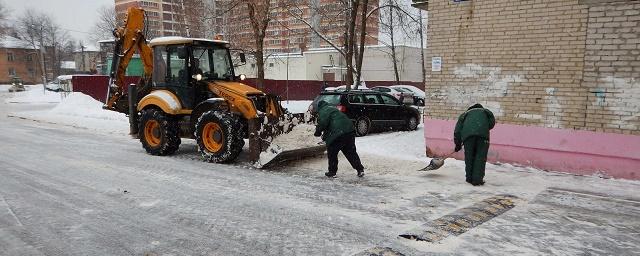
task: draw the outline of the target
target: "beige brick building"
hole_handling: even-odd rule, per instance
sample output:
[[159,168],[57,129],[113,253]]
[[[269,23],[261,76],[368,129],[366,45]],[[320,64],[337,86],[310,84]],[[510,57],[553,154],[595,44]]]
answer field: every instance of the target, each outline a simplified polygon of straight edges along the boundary
[[441,69],[429,66],[426,89],[430,97],[427,107],[427,118],[453,120],[472,103],[478,102],[493,110],[500,123],[530,126],[582,130],[611,133],[640,135],[640,1],[620,0],[476,0],[463,1],[442,0],[413,1],[415,6],[427,10],[429,14],[427,64],[441,58]]

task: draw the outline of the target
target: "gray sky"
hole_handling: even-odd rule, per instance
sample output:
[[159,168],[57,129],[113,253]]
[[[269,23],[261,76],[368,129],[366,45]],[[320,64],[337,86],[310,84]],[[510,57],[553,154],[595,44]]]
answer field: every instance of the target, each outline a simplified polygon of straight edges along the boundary
[[70,34],[77,40],[82,40],[89,43],[95,44],[95,42],[89,42],[89,34],[77,32],[74,31],[90,32],[96,20],[97,9],[104,5],[113,5],[115,0],[0,0],[10,11],[8,16],[10,22],[14,20],[28,8],[32,8],[41,12],[48,13],[61,28],[68,30]]

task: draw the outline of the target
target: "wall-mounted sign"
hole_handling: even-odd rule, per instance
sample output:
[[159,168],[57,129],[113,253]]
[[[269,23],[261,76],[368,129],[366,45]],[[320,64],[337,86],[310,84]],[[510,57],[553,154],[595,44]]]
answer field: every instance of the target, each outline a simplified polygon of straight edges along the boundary
[[442,57],[432,57],[432,64],[431,66],[432,72],[440,72],[442,68]]

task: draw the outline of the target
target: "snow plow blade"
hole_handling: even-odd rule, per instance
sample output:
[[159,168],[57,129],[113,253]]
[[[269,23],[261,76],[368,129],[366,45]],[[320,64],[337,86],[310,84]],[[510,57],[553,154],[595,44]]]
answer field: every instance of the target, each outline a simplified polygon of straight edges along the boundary
[[296,114],[286,113],[279,117],[272,117],[264,115],[250,121],[249,126],[250,158],[256,168],[267,168],[284,162],[306,158],[321,155],[327,149],[323,142],[322,144],[319,138],[313,136],[314,123],[315,121],[313,116],[304,113]]
[[277,153],[277,155],[269,161],[265,163],[260,163],[259,168],[266,168],[282,163],[295,160],[299,160],[305,158],[317,156],[323,154],[326,149],[326,145],[318,145],[318,146],[307,148],[287,150]]

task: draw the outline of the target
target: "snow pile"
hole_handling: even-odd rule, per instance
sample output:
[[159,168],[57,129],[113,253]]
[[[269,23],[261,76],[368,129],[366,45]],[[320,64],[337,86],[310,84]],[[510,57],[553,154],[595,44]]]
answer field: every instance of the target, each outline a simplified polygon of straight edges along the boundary
[[60,102],[62,97],[60,93],[57,92],[47,91],[44,90],[42,85],[35,85],[31,86],[25,86],[26,91],[20,92],[16,92],[12,98],[5,100],[6,103],[56,103]]
[[13,86],[9,84],[9,85],[2,84],[1,86],[0,84],[0,92],[8,92],[8,89],[12,87]]
[[128,118],[124,114],[113,111],[110,111],[102,109],[103,103],[98,101],[91,97],[82,93],[74,92],[68,96],[58,105],[49,111],[49,113],[53,114],[71,116],[92,119],[111,120],[128,122]]
[[413,161],[420,161],[424,162],[429,160],[425,154],[425,146],[424,131],[421,124],[418,129],[414,131],[398,132],[391,132],[376,134],[370,134],[366,136],[357,138],[356,143],[357,151],[360,153],[382,156],[381,161],[385,158],[390,158]]
[[287,109],[291,113],[303,113],[307,111],[312,102],[313,101],[282,101],[282,106]]
[[37,111],[14,113],[13,116],[21,117],[34,120],[67,125],[95,130],[119,133],[128,133],[128,119],[126,115],[118,112],[102,109],[103,103],[98,101],[87,95],[78,92],[74,92],[67,96],[65,99],[52,109],[45,111]]
[[260,153],[260,159],[255,163],[255,167],[259,168],[268,163],[281,153],[285,151],[308,148],[318,146],[321,142],[320,138],[314,136],[315,126],[308,124],[298,124],[289,133],[274,137],[266,152]]

